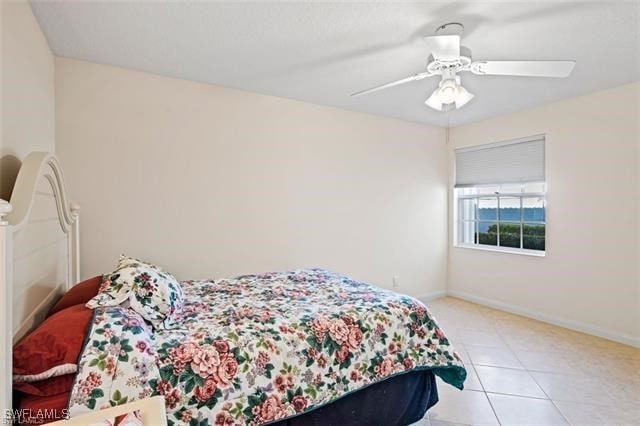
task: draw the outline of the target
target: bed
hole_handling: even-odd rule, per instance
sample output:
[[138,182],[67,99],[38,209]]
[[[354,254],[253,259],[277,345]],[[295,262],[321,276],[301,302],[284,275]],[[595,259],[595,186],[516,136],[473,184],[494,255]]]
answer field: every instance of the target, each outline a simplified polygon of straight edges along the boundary
[[[199,281],[179,282],[180,309],[172,309],[162,322],[155,322],[128,302],[94,305],[89,313],[82,303],[74,305],[74,314],[86,319],[77,356],[71,389],[61,395],[25,398],[15,406],[32,409],[55,406],[61,413],[75,415],[156,395],[164,395],[168,424],[276,424],[281,425],[344,424],[409,424],[419,420],[438,399],[435,376],[460,389],[467,375],[461,360],[426,307],[418,300],[317,268]],[[22,258],[14,256],[15,243],[23,236],[16,231],[30,228],[32,207],[22,208],[22,215],[15,215],[14,204],[31,206],[46,185],[53,200],[47,214],[57,216],[60,233],[54,262],[57,280],[39,278],[38,288],[48,285],[32,304],[3,320],[11,325],[5,339],[12,343],[36,325],[63,291],[78,281],[78,209],[68,206],[61,171],[54,155],[35,152],[24,161],[10,203],[0,203],[0,214],[7,217],[0,226],[7,272],[3,278],[11,289],[18,276],[28,290],[35,281],[26,274],[16,275]],[[101,291],[109,286],[114,274],[98,277]],[[2,400],[5,408],[12,407],[10,388],[5,387]],[[24,243],[33,244],[41,233],[33,229]],[[151,264],[149,274],[171,275]],[[5,355],[4,372],[12,371],[11,357]],[[133,268],[145,268],[146,262],[138,261]],[[5,383],[11,383],[11,378],[5,373]]]

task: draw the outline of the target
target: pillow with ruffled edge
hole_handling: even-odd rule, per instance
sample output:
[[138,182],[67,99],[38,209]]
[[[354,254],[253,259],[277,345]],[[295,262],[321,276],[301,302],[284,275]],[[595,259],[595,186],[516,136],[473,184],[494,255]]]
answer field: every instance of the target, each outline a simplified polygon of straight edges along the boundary
[[151,323],[156,328],[171,328],[174,322],[173,319],[174,314],[181,311],[183,306],[183,294],[181,286],[173,276],[169,273],[156,270],[145,269],[140,271],[141,273],[135,276],[131,293],[129,299],[130,303],[130,307]]
[[92,309],[102,306],[117,306],[128,300],[132,289],[133,279],[138,273],[138,269],[143,268],[155,271],[162,271],[159,267],[144,261],[121,254],[116,269],[112,272],[103,276],[103,280],[97,295],[87,302],[86,306]]
[[73,379],[73,375],[77,370],[77,359],[84,345],[84,339],[93,317],[93,312],[82,305],[78,304],[59,311],[48,318],[16,344],[13,348],[13,389],[23,393],[42,396],[47,396],[71,390]]
[[178,312],[182,309],[183,297],[181,286],[171,274],[164,272],[157,266],[137,259],[121,255],[117,269],[113,272],[104,276],[104,281],[97,296],[88,302],[86,306],[92,309],[101,306],[116,306],[128,301],[129,307],[138,313],[156,328],[170,328],[173,323],[172,317],[174,313]]
[[117,306],[124,302],[128,299],[132,289],[132,282],[129,276],[136,269],[128,266],[121,267],[119,266],[116,270],[109,274],[104,274],[102,283],[99,288],[98,294],[86,303],[86,307],[93,309],[106,306]]
[[137,266],[142,265],[156,271],[163,272],[162,268],[150,263],[143,260],[127,256],[125,254],[121,254],[119,258],[118,267],[133,266]]

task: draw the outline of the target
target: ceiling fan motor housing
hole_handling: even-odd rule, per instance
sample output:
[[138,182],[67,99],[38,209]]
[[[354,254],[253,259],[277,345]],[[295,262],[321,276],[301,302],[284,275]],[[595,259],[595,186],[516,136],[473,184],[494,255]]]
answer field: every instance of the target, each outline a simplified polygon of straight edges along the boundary
[[435,31],[435,35],[455,35],[462,36],[464,32],[464,24],[457,22],[451,22],[442,25],[438,27]]
[[444,70],[452,69],[456,72],[462,70],[468,70],[472,62],[471,50],[463,46],[460,46],[460,53],[459,57],[452,61],[445,61],[433,58],[433,54],[429,56],[427,67],[427,71],[428,71],[434,74],[442,74]]

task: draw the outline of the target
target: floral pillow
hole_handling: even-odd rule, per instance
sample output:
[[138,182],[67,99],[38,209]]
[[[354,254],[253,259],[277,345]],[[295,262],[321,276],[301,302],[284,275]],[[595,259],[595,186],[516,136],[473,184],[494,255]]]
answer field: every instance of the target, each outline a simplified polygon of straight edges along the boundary
[[131,283],[122,274],[127,272],[125,268],[118,267],[116,270],[109,274],[103,275],[101,284],[96,295],[85,304],[89,308],[94,309],[98,307],[119,305],[128,299],[131,291]]
[[118,267],[131,266],[139,266],[141,265],[154,270],[162,272],[161,268],[148,262],[121,254],[119,260]]
[[151,322],[154,328],[170,328],[173,322],[174,313],[181,312],[183,304],[183,293],[180,285],[172,275],[166,272],[155,271],[150,269],[147,269],[133,277],[133,284],[129,299],[131,308],[137,312],[146,319]]
[[156,328],[167,328],[171,326],[173,315],[182,309],[183,301],[183,294],[180,285],[172,275],[149,263],[132,258],[121,256],[116,270],[109,274],[103,276],[103,282],[97,295],[85,305],[90,308],[119,305],[128,301],[130,307],[150,322]]

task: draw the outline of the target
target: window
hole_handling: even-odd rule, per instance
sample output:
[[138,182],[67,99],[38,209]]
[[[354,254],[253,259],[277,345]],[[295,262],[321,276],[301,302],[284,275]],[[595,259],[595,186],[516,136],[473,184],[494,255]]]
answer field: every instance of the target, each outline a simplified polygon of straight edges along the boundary
[[546,217],[545,208],[544,183],[514,185],[514,184],[487,187],[473,187],[456,190],[458,202],[458,243],[463,244],[499,247],[504,249],[531,250],[541,252],[545,250]]
[[456,150],[456,180],[455,195],[457,206],[457,245],[513,252],[536,254],[544,254],[546,246],[546,184],[544,180],[544,136],[537,136],[520,140],[480,146],[469,149]]

